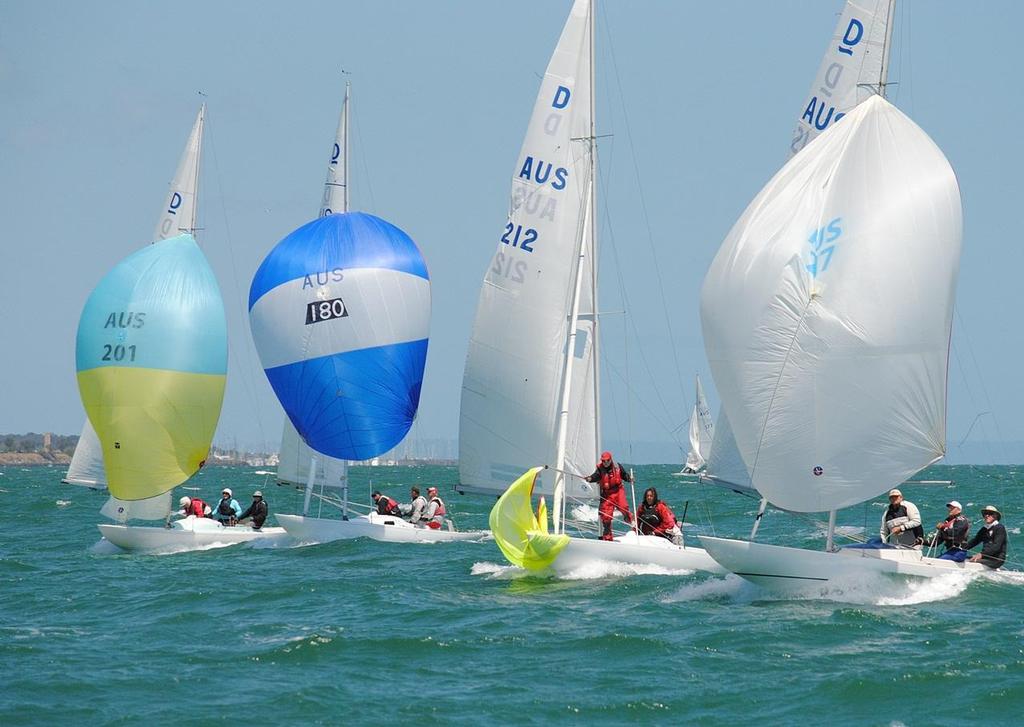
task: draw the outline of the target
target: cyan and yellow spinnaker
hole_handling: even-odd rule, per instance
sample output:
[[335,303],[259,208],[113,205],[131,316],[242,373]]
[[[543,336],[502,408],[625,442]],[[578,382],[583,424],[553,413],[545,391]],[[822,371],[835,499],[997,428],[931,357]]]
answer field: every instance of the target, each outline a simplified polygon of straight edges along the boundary
[[101,280],[86,302],[79,324],[76,347],[77,378],[82,402],[101,443],[109,491],[120,500],[139,500],[164,493],[194,475],[207,457],[222,406],[227,371],[227,339],[224,307],[214,273],[192,236],[185,234],[151,244],[123,260]]
[[553,535],[548,533],[546,509],[542,503],[540,515],[543,522],[533,512],[531,498],[536,478],[544,468],[535,466],[510,485],[491,510],[489,518],[489,525],[496,542],[508,561],[514,565],[530,570],[541,570],[551,565],[570,540],[566,534]]

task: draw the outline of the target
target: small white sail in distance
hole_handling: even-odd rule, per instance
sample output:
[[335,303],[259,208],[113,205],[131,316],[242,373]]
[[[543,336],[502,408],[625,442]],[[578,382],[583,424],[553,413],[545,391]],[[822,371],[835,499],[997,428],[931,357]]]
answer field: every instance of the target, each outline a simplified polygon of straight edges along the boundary
[[697,376],[695,402],[691,415],[689,426],[689,432],[690,450],[687,456],[683,473],[696,473],[705,467],[710,454],[714,437],[715,428],[713,419],[705,398],[699,376]]
[[800,113],[789,151],[791,156],[797,153],[819,134],[840,119],[858,104],[875,94],[884,95],[887,80],[895,0],[847,0],[811,88],[800,109]]
[[[201,104],[169,189],[154,235],[153,242],[174,237],[184,232],[192,233],[196,228],[198,179],[206,106]],[[95,431],[87,417],[63,482],[98,489],[106,489],[107,484],[102,455],[102,447]],[[130,518],[157,519],[164,517],[169,510],[170,494],[165,493],[149,500],[128,502],[110,498],[100,512],[122,522]]]
[[830,511],[871,499],[943,456],[945,443],[947,353],[961,244],[961,204],[956,178],[942,152],[916,124],[880,96],[872,96],[794,158],[756,196],[725,239],[708,272],[701,290],[701,315],[708,358],[737,445],[757,490],[775,506],[798,512]]

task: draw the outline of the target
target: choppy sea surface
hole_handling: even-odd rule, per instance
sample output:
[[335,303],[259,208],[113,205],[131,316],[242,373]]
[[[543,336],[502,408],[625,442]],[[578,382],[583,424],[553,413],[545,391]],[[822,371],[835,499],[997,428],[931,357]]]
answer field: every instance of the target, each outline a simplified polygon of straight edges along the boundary
[[[63,470],[46,467],[0,467],[0,724],[208,724],[217,722],[491,724],[729,722],[907,725],[1020,724],[1024,713],[1024,577],[1005,572],[922,581],[873,579],[799,597],[779,597],[736,578],[597,564],[564,578],[538,576],[507,566],[493,541],[438,544],[389,544],[364,539],[301,547],[235,547],[162,554],[112,554],[97,544],[103,494],[59,484]],[[962,501],[975,529],[981,506],[1000,505],[1010,532],[1010,567],[1024,572],[1022,472],[1010,467],[934,467],[924,476],[954,479],[954,485],[906,485],[903,494],[920,507],[926,525],[940,521],[950,498]],[[640,486],[655,486],[679,516],[687,500],[687,537],[700,533],[746,537],[757,502],[671,475],[677,467],[647,466],[636,470]],[[460,529],[484,528],[493,498],[454,494],[454,468],[354,468],[353,491],[381,488],[401,500],[411,484],[439,484]],[[206,468],[182,490],[212,501],[222,486],[232,486],[243,504],[257,486],[266,492],[272,511],[298,512],[301,497],[247,468]],[[811,520],[769,510],[757,539],[820,549],[824,530]],[[839,514],[843,533],[877,532],[882,498]]]

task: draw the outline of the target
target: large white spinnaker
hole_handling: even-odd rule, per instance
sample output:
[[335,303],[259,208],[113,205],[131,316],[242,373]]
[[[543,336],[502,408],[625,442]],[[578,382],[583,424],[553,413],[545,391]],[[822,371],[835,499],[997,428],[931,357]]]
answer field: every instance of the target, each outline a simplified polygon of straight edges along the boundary
[[722,244],[702,285],[701,314],[706,350],[724,410],[757,490],[773,504],[793,512],[831,511],[872,498],[940,458],[945,448],[947,354],[961,243],[961,203],[956,178],[943,153],[916,124],[880,96],[872,96],[786,164],[753,200]]
[[[559,415],[564,385],[569,387],[564,470],[589,474],[599,451],[596,394],[598,386],[594,342],[596,332],[593,216],[586,213],[592,170],[592,40],[588,19],[592,9],[589,0],[576,0],[544,76],[513,175],[509,215],[483,283],[468,351],[462,389],[460,424],[460,483],[467,490],[501,493],[526,470],[539,464],[557,464]],[[593,489],[575,478],[566,479],[566,494],[575,497],[594,497]],[[548,470],[537,484],[539,491],[551,494],[555,473]],[[578,301],[573,351],[568,349],[574,299]],[[567,355],[575,357],[566,383]]]
[[875,94],[885,95],[895,0],[847,0],[811,88],[800,109],[800,114],[790,147],[790,155],[796,154],[819,134],[852,110],[858,104]]
[[[198,112],[167,194],[153,238],[154,242],[179,236],[183,231],[193,235],[196,228],[198,177],[200,168],[202,139],[205,116],[205,103]],[[103,461],[102,445],[88,417],[84,423],[71,463],[63,482],[98,489],[106,489],[107,485]],[[170,495],[165,493],[155,497],[142,500],[126,501],[110,497],[101,510],[104,515],[121,522],[131,519],[163,519],[170,511]]]
[[705,398],[699,376],[697,376],[695,402],[689,424],[689,435],[690,449],[685,463],[684,472],[689,473],[699,472],[706,464],[711,451],[715,430],[714,422],[708,405]]

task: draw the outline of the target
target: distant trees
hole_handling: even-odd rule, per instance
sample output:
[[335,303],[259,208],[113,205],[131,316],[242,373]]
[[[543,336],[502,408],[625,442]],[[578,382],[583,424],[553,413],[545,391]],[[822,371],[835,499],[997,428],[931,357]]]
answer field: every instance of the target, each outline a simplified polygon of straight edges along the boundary
[[[44,435],[30,432],[26,434],[0,434],[0,452],[40,452],[44,451],[43,445]],[[79,438],[78,435],[51,435],[51,451],[64,453],[70,455],[72,454]]]

